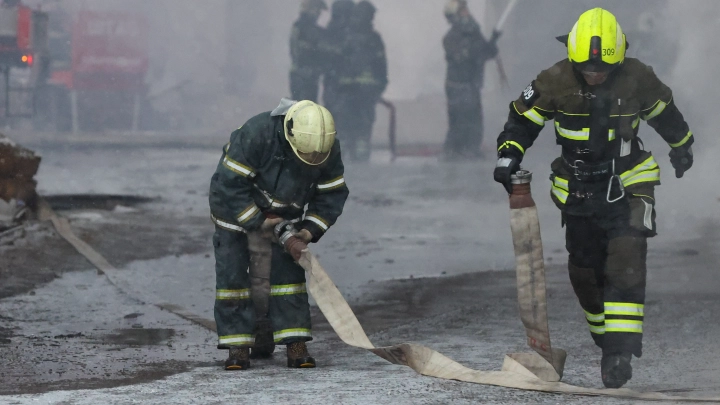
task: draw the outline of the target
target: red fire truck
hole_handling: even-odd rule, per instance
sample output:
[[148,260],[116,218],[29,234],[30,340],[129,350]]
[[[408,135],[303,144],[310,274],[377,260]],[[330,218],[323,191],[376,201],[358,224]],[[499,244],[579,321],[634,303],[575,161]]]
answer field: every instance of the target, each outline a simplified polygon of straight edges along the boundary
[[73,16],[59,13],[50,13],[51,72],[49,82],[52,89],[52,103],[49,107],[51,119],[59,130],[71,129],[76,132],[80,130],[137,129],[141,105],[146,91],[144,82],[149,63],[148,46],[148,24],[143,16],[130,13],[114,12],[82,11]]
[[47,80],[49,62],[48,51],[48,18],[47,14],[37,10],[33,10],[21,4],[19,0],[3,0],[0,4],[0,73],[2,77],[0,84],[0,122],[7,123],[13,118],[23,118],[32,117],[35,111],[37,95],[37,89]]

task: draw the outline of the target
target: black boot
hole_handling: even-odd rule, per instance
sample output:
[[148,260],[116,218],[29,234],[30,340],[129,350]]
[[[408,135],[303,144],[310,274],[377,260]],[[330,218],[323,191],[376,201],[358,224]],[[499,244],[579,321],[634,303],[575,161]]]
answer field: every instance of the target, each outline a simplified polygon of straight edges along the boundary
[[294,343],[287,344],[287,349],[288,367],[293,368],[313,368],[316,366],[315,359],[309,355],[306,344],[303,342],[296,342]]
[[628,353],[615,353],[613,354],[603,354],[601,362],[601,367],[602,381],[606,388],[621,388],[632,376],[632,368],[630,363],[631,361],[632,354]]
[[252,346],[250,357],[252,359],[266,359],[271,357],[275,349],[275,346],[272,329],[269,321],[257,323],[255,344]]
[[234,347],[229,350],[229,356],[225,363],[225,370],[245,370],[250,367],[249,356],[249,348],[245,347]]

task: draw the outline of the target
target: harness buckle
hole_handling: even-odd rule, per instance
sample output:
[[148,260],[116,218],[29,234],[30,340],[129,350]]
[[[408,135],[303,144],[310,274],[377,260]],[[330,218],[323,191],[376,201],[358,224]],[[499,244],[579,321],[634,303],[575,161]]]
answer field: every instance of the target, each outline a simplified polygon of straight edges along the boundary
[[[615,174],[615,161],[613,158],[612,163],[612,175],[609,180],[608,184],[608,188],[607,192],[606,199],[608,203],[614,203],[620,200],[625,197],[625,188],[619,175]],[[611,199],[611,196],[613,185],[614,180],[616,180],[620,191],[620,195],[615,199]]]

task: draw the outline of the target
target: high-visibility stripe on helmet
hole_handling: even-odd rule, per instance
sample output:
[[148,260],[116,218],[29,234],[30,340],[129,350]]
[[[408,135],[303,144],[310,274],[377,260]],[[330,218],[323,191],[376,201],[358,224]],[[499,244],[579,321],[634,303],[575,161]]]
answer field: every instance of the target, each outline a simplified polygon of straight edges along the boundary
[[312,337],[311,330],[306,328],[293,328],[291,329],[286,329],[275,332],[273,334],[274,341],[277,343],[286,338],[293,337]]
[[219,345],[253,345],[255,342],[255,337],[251,334],[238,334],[236,335],[231,335],[219,336]]
[[325,231],[330,228],[329,227],[328,222],[315,214],[310,214],[305,216],[305,219],[310,221],[316,224],[321,227],[323,231]]
[[274,296],[289,295],[296,294],[307,293],[306,283],[301,283],[299,284],[277,285],[271,285],[270,295]]
[[605,324],[605,332],[615,332],[638,333],[643,333],[643,321],[637,320],[613,319],[606,319]]
[[637,316],[644,316],[644,305],[635,303],[611,302],[605,302],[604,306],[605,314],[608,315],[614,315]]
[[216,292],[216,300],[235,300],[246,299],[250,298],[250,289],[239,289],[235,290],[229,289],[217,289]]
[[679,147],[683,145],[689,141],[689,140],[693,135],[693,134],[690,130],[685,137],[683,139],[676,143],[670,143],[669,146],[671,146],[673,148]]

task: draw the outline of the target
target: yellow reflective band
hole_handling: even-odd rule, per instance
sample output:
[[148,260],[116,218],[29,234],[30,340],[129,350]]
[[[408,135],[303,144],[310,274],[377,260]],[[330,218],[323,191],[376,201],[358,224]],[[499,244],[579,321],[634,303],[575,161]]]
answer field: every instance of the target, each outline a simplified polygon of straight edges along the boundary
[[276,285],[271,286],[270,294],[273,296],[290,295],[295,294],[306,293],[307,291],[305,282],[300,284]]
[[618,332],[639,333],[643,333],[643,321],[635,320],[624,320],[614,319],[610,320],[608,318],[605,322],[605,332]]
[[562,204],[566,204],[569,193],[566,191],[558,188],[553,185],[551,192]]
[[223,161],[223,165],[230,170],[245,177],[255,177],[254,171],[250,168],[238,162],[233,160],[226,156]]
[[637,128],[640,122],[640,117],[638,117],[633,121],[632,126],[633,129]]
[[634,197],[643,197],[648,198],[654,201],[654,198],[650,196],[642,194],[633,194]]
[[499,149],[498,147],[498,152],[504,148],[508,148],[512,146],[516,147],[524,156],[525,152],[525,149],[518,143],[514,141],[507,141],[500,145]]
[[250,289],[231,290],[223,289],[218,289],[216,292],[216,300],[234,300],[245,299],[250,298]]
[[591,333],[596,334],[601,334],[599,335],[605,334],[606,329],[605,326],[599,326],[589,325],[589,329]]
[[217,225],[219,227],[226,230],[237,232],[245,232],[247,231],[243,228],[237,225],[224,220],[219,219],[212,214],[211,215],[211,221]]
[[238,221],[241,225],[242,224],[248,221],[260,212],[259,208],[253,203],[248,207],[239,215],[238,216]]
[[345,181],[343,176],[339,176],[339,177],[324,183],[320,183],[317,185],[317,189],[321,191],[327,191],[335,189],[340,187],[345,184]]
[[231,335],[219,336],[219,344],[223,345],[228,344],[251,345],[255,344],[255,337],[250,334],[240,334],[236,335]]
[[687,135],[680,141],[677,143],[670,143],[669,146],[671,146],[673,148],[679,147],[685,144],[693,135],[693,134],[690,130]]
[[540,114],[533,108],[521,114],[536,124],[540,126],[544,126],[544,121],[545,121],[544,117]]
[[635,184],[643,182],[653,182],[660,181],[660,168],[644,172],[623,180],[623,185],[626,187]]
[[663,112],[665,108],[666,108],[668,104],[660,100],[658,100],[655,105],[650,108],[653,108],[651,112],[643,117],[643,119],[648,120],[654,118]]
[[609,132],[608,136],[608,140],[611,141],[615,139],[616,139],[615,129],[610,129]]
[[557,177],[557,176],[553,178],[553,182],[555,186],[559,188],[564,190],[569,191],[569,181],[560,177]]
[[230,142],[229,142],[224,146],[223,150],[224,148],[225,153],[227,153],[229,149],[230,145]]
[[556,130],[559,135],[565,138],[572,140],[585,141],[589,140],[589,128],[584,128],[580,131],[569,130],[561,127],[559,123],[556,120],[555,124]]
[[591,322],[603,322],[605,319],[605,314],[603,313],[597,314],[593,314],[587,311],[584,311],[586,316],[586,319]]
[[572,116],[590,116],[590,114],[580,114],[568,113],[564,111],[561,110],[557,111],[563,114],[563,115]]
[[325,220],[315,214],[305,215],[305,220],[308,220],[316,224],[321,227],[323,231],[326,231],[329,227],[328,223]]
[[[654,169],[658,169],[657,175],[659,180],[659,169],[658,165],[653,156],[651,156],[644,161],[633,168],[625,172],[620,175],[622,181],[625,186],[630,185],[625,183],[629,181],[634,177],[642,173],[642,172],[649,171]],[[644,181],[650,181],[649,179]]]
[[616,315],[639,316],[644,316],[644,305],[642,304],[629,303],[611,302],[606,302],[604,305],[605,310],[605,314],[610,315]]
[[273,334],[274,341],[277,343],[286,338],[291,337],[312,337],[311,330],[304,328],[294,328],[292,329],[287,329],[275,332]]

